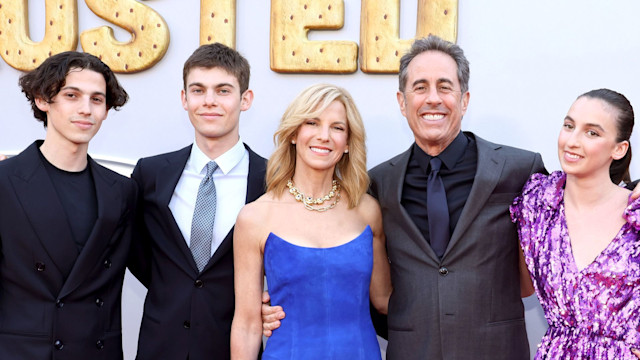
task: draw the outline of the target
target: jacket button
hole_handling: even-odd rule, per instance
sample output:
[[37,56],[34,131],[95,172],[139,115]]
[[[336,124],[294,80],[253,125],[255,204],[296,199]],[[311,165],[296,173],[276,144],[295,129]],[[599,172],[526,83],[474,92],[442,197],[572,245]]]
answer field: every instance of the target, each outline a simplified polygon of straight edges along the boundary
[[95,300],[95,304],[99,307],[102,307],[104,305],[104,301],[102,299],[98,298]]
[[189,329],[190,327],[190,321],[185,321],[183,322],[183,326],[185,329]]
[[100,350],[104,348],[104,344],[102,340],[98,340],[96,343],[96,348]]
[[106,259],[103,264],[103,266],[107,269],[109,269],[112,265],[112,264],[110,259]]
[[449,272],[447,268],[445,267],[441,267],[439,270],[439,274],[443,276],[446,276],[448,273]]
[[64,345],[61,340],[56,340],[54,343],[54,347],[58,350],[62,350],[64,346]]
[[58,299],[57,301],[56,299],[56,307],[61,308],[64,306],[64,302],[62,300]]
[[45,264],[41,262],[37,262],[35,265],[37,271],[41,272],[45,270]]
[[199,279],[197,280],[196,280],[194,284],[196,288],[202,288],[204,285],[203,281]]

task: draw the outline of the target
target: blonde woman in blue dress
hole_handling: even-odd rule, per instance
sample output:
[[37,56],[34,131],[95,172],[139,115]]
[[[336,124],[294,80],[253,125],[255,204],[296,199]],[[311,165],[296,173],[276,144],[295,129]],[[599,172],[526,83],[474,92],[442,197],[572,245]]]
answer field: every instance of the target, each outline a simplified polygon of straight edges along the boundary
[[285,112],[275,135],[276,148],[267,165],[267,193],[240,211],[235,228],[234,245],[236,308],[232,326],[231,343],[232,359],[257,359],[262,337],[261,310],[264,272],[267,279],[272,304],[286,307],[287,315],[278,331],[268,340],[262,359],[381,359],[379,347],[369,312],[369,300],[381,312],[386,313],[391,287],[380,209],[376,201],[366,193],[369,183],[367,172],[364,126],[351,97],[344,89],[333,85],[319,84],[308,88],[298,95]]

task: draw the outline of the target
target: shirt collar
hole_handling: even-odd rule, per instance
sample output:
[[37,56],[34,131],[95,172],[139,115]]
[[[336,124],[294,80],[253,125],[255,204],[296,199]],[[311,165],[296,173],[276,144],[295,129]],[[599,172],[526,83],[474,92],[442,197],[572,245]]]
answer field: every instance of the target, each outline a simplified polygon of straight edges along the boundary
[[199,148],[195,142],[192,145],[191,153],[187,165],[189,167],[195,172],[201,174],[206,172],[205,167],[209,161],[214,160],[224,175],[231,171],[234,167],[240,163],[245,154],[245,146],[240,138],[235,145],[224,153],[215,159],[211,159]]
[[[446,168],[450,170],[454,168],[455,165],[464,154],[469,141],[461,130],[454,140],[437,156],[442,161]],[[426,153],[414,142],[413,149],[413,155],[417,157],[420,168],[425,172],[428,172],[429,163],[432,157]],[[425,160],[419,160],[421,159],[427,159]]]

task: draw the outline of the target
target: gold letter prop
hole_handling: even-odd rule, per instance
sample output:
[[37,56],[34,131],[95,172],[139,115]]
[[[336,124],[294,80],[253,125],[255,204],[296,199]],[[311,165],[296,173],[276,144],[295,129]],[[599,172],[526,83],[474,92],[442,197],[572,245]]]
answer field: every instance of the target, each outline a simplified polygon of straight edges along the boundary
[[342,28],[344,24],[344,4],[342,0],[271,0],[271,18],[270,65],[271,69],[277,72],[334,73],[351,73],[357,71],[357,59],[358,47],[357,43],[349,41],[310,41],[307,36],[309,29],[316,29],[329,30]]
[[[411,46],[413,39],[399,39],[400,19],[400,0],[362,0],[361,19],[361,68],[364,73],[398,73],[400,58]],[[416,37],[424,37],[432,34],[455,43],[457,38],[457,28],[458,0],[418,0],[418,9]]]
[[166,53],[169,43],[169,29],[163,18],[151,8],[134,0],[85,0],[88,6],[95,14],[111,23],[119,26],[132,34],[132,39],[127,42],[120,42],[115,39],[112,28],[104,26],[82,32],[80,36],[81,44],[84,50],[97,56],[115,72],[122,73],[134,73],[149,68],[158,62]]
[[30,40],[28,21],[28,0],[0,1],[0,55],[9,65],[18,70],[25,71],[33,70],[47,58],[55,54],[66,51],[76,50],[78,41],[78,30],[77,5],[76,0],[45,0],[45,17],[47,21],[43,40],[37,43]]
[[201,0],[200,17],[200,45],[218,42],[235,49],[236,21],[236,0]]

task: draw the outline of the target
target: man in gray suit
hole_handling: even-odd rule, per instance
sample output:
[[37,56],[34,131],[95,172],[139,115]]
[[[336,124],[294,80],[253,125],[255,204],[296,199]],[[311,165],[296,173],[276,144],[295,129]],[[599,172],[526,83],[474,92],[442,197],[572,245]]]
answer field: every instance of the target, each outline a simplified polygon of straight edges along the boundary
[[[519,245],[516,230],[509,217],[509,205],[532,173],[545,171],[540,155],[519,149],[491,143],[469,132],[461,132],[461,121],[469,102],[469,65],[461,47],[433,36],[415,41],[410,50],[401,60],[399,89],[397,97],[400,108],[415,136],[415,142],[407,151],[371,169],[372,192],[381,203],[394,291],[389,303],[387,359],[529,359],[529,349],[525,326],[519,279]],[[434,216],[427,204],[433,204],[428,188],[433,165],[432,158],[438,158],[442,164],[439,172],[446,199],[438,208],[447,210],[449,223],[444,229],[434,229],[438,224],[429,224],[429,217]],[[443,242],[436,243],[431,235],[442,230],[449,234]]]
[[[525,326],[519,279],[519,245],[516,230],[509,217],[509,205],[532,173],[545,171],[540,154],[488,142],[472,133],[461,131],[461,121],[469,102],[469,64],[460,47],[434,36],[415,40],[410,50],[401,60],[397,98],[402,112],[415,136],[415,142],[407,151],[371,169],[371,192],[379,200],[382,211],[394,290],[389,303],[387,360],[427,359],[501,359],[508,360],[529,359],[529,349]],[[265,306],[265,334],[276,326],[283,313]]]

